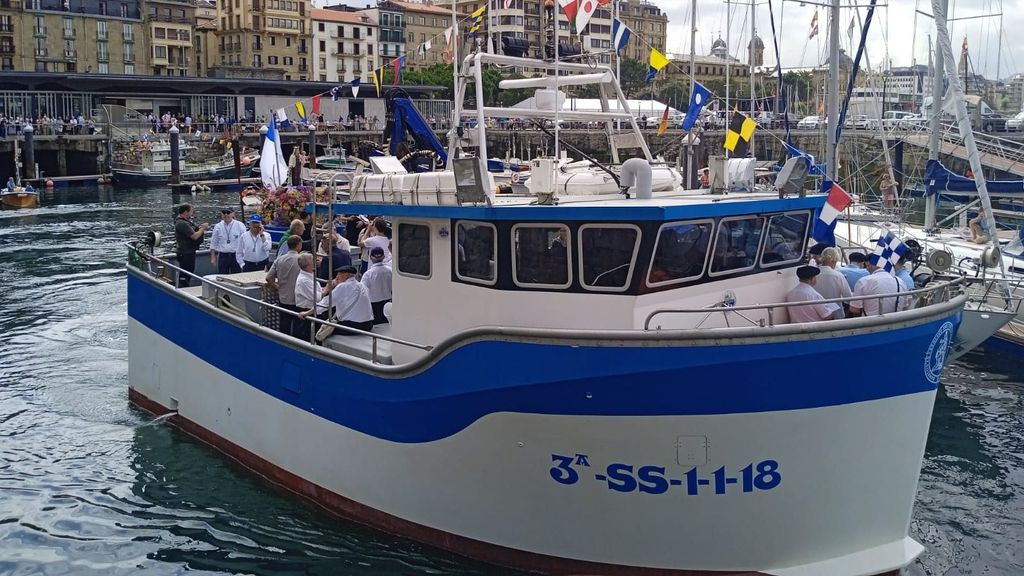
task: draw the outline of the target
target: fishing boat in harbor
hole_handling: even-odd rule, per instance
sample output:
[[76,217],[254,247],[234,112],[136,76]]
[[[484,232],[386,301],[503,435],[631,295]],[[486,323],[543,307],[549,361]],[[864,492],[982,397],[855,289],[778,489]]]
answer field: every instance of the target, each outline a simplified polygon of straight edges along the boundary
[[[139,141],[134,143],[126,150],[117,155],[111,169],[115,182],[140,186],[160,186],[168,184],[171,177],[171,149],[168,143]],[[191,182],[237,178],[248,178],[260,156],[254,149],[241,152],[237,167],[232,151],[228,151],[214,157],[196,158],[191,157],[198,152],[198,147],[183,143],[180,147],[181,162],[180,167],[180,181]]]
[[[487,163],[485,118],[513,116],[505,107],[456,108],[478,122],[442,172],[387,172],[354,176],[348,201],[319,207],[331,214],[378,214],[392,221],[394,262],[391,323],[354,331],[318,318],[323,345],[282,334],[272,326],[281,310],[260,296],[259,278],[201,275],[181,290],[165,279],[181,273],[172,255],[156,253],[153,237],[129,245],[128,269],[130,400],[230,455],[268,479],[343,516],[453,552],[495,563],[551,573],[856,575],[898,572],[924,550],[907,533],[935,395],[966,297],[958,279],[873,298],[902,300],[896,312],[812,323],[791,323],[786,294],[795,286],[815,214],[826,198],[739,186],[698,190],[652,190],[653,159],[609,69],[599,65],[558,63],[560,75],[531,79],[538,85],[591,85],[626,111],[564,112],[567,118],[606,124],[613,157],[625,146],[633,157],[616,167],[594,167],[618,182],[617,191],[566,192],[557,156],[533,158],[527,193],[499,192]],[[463,61],[456,92],[463,95],[489,65],[554,69],[552,63],[477,52]],[[613,131],[614,122],[630,122],[625,135]]]

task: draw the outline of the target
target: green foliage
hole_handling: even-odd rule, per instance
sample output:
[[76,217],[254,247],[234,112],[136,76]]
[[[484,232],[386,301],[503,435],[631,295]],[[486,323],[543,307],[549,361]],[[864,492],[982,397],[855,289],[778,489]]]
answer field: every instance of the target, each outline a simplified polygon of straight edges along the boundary
[[[426,68],[403,72],[402,84],[419,85],[442,86],[446,89],[433,95],[440,99],[451,99],[453,92],[453,77],[452,66],[448,64],[434,64]],[[385,74],[386,83],[390,84],[392,71],[389,67],[385,67]]]
[[685,109],[688,105],[690,94],[690,89],[689,82],[685,82],[678,80],[669,80],[659,85],[657,91],[658,99],[663,102],[677,109]]
[[637,98],[645,91],[650,90],[649,85],[644,82],[648,67],[648,64],[632,59],[622,59],[620,66],[620,86],[626,98]]

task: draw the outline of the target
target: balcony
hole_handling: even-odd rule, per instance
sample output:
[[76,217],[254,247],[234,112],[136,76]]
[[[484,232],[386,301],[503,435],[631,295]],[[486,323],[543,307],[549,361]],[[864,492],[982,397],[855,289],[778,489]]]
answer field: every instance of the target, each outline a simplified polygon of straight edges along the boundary
[[34,27],[33,32],[35,37],[43,37],[47,36],[47,30],[45,26],[41,26],[43,27]]
[[338,72],[342,72],[343,73],[347,71],[346,65],[342,63],[338,63],[336,67],[336,71]]
[[13,33],[13,25],[9,23],[0,23],[0,33]]
[[0,47],[0,54],[15,54],[15,46],[10,44],[2,44]]
[[134,63],[135,59],[133,54],[124,54],[123,58],[123,62],[127,64],[131,64]]
[[298,48],[298,53],[301,54],[308,54],[309,50],[307,46],[302,46],[301,44]]
[[34,51],[35,56],[41,58],[42,58],[46,57],[48,53],[46,48],[36,48]]
[[63,35],[64,39],[73,39],[77,36],[74,29],[69,29],[65,28],[64,30],[63,28]]
[[97,34],[97,40],[102,41],[107,41],[109,36],[107,31],[99,31],[98,29]]
[[76,51],[74,50],[64,50],[64,56],[65,60],[76,60],[77,58]]
[[256,42],[252,43],[252,50],[255,51],[260,51],[263,49],[263,45],[260,43],[254,43]]
[[133,43],[134,41],[134,35],[132,34],[127,34],[123,36],[123,41],[127,43]]
[[97,58],[98,62],[109,62],[109,53],[103,52],[101,52],[97,54]]
[[299,72],[307,72],[310,70],[309,69],[308,65],[302,65],[300,64],[298,68],[299,70]]

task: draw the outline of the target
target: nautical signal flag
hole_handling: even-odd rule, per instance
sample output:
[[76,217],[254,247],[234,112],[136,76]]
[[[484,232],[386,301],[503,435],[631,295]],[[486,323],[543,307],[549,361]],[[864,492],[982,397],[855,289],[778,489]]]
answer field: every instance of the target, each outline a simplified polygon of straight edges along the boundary
[[373,82],[378,96],[379,98],[381,94],[381,87],[383,83],[384,71],[383,67],[373,70],[372,73]]
[[350,84],[351,88],[352,95],[353,99],[358,97],[358,93],[360,86],[360,78],[353,78]]
[[582,34],[594,13],[598,7],[598,0],[578,0],[578,8],[575,19],[575,26],[577,34]]
[[404,67],[406,59],[404,55],[398,58],[397,58],[392,61],[393,71],[393,85],[395,86],[399,85],[402,70]]
[[469,33],[474,34],[479,32],[482,27],[484,22],[487,5],[485,4],[470,14],[472,21],[469,29]]
[[660,52],[652,47],[649,62],[649,68],[645,79],[645,83],[651,83],[659,71],[665,67],[670,61]]
[[321,98],[318,94],[312,97],[312,114],[317,117],[321,111]]
[[[329,92],[333,101],[336,101],[340,99],[340,86],[333,86]],[[354,82],[356,81],[358,80],[354,80]]]
[[749,144],[752,137],[757,126],[756,122],[745,115],[736,110],[731,121],[725,137],[724,147],[736,156],[743,157],[747,155]]
[[818,25],[818,13],[817,8],[814,13],[811,21],[808,39],[813,39],[817,35],[819,30]]
[[620,54],[622,49],[624,49],[628,43],[632,31],[619,19],[615,19],[613,22],[612,35],[616,54]]
[[836,243],[834,232],[838,215],[852,203],[852,197],[841,187],[837,183],[827,180],[823,180],[821,187],[822,192],[828,194],[825,204],[819,211],[812,232],[812,237],[816,242],[833,247]]
[[873,265],[884,269],[886,272],[893,273],[898,262],[906,253],[908,249],[906,245],[895,236],[892,231],[887,231],[886,234],[878,239],[875,250],[868,258],[869,263]]
[[663,135],[667,130],[669,122],[669,108],[670,107],[666,106],[660,121],[657,133],[658,137],[659,136]]
[[691,130],[698,119],[705,104],[711,97],[710,91],[698,82],[694,82],[689,107],[682,125],[683,130]]
[[578,10],[578,0],[558,0],[558,4],[562,9],[566,16],[567,20],[571,23],[575,22]]
[[299,116],[302,121],[306,121],[306,114],[304,106],[302,102],[295,102],[295,107]]

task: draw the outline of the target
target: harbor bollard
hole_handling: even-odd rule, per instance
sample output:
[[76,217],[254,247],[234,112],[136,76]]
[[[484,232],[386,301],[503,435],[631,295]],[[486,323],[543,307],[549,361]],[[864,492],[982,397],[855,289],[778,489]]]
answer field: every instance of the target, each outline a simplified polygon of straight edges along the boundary
[[24,137],[23,175],[22,180],[27,181],[36,179],[34,155],[34,129],[32,124],[26,124],[22,130]]
[[259,130],[260,136],[260,141],[259,150],[262,152],[265,140],[269,129],[266,125],[262,125]]
[[315,125],[311,123],[308,127],[309,135],[308,164],[311,170],[316,167],[316,129]]
[[180,183],[180,158],[179,135],[179,130],[177,126],[172,126],[169,130],[170,137],[171,173],[169,183],[176,184]]

